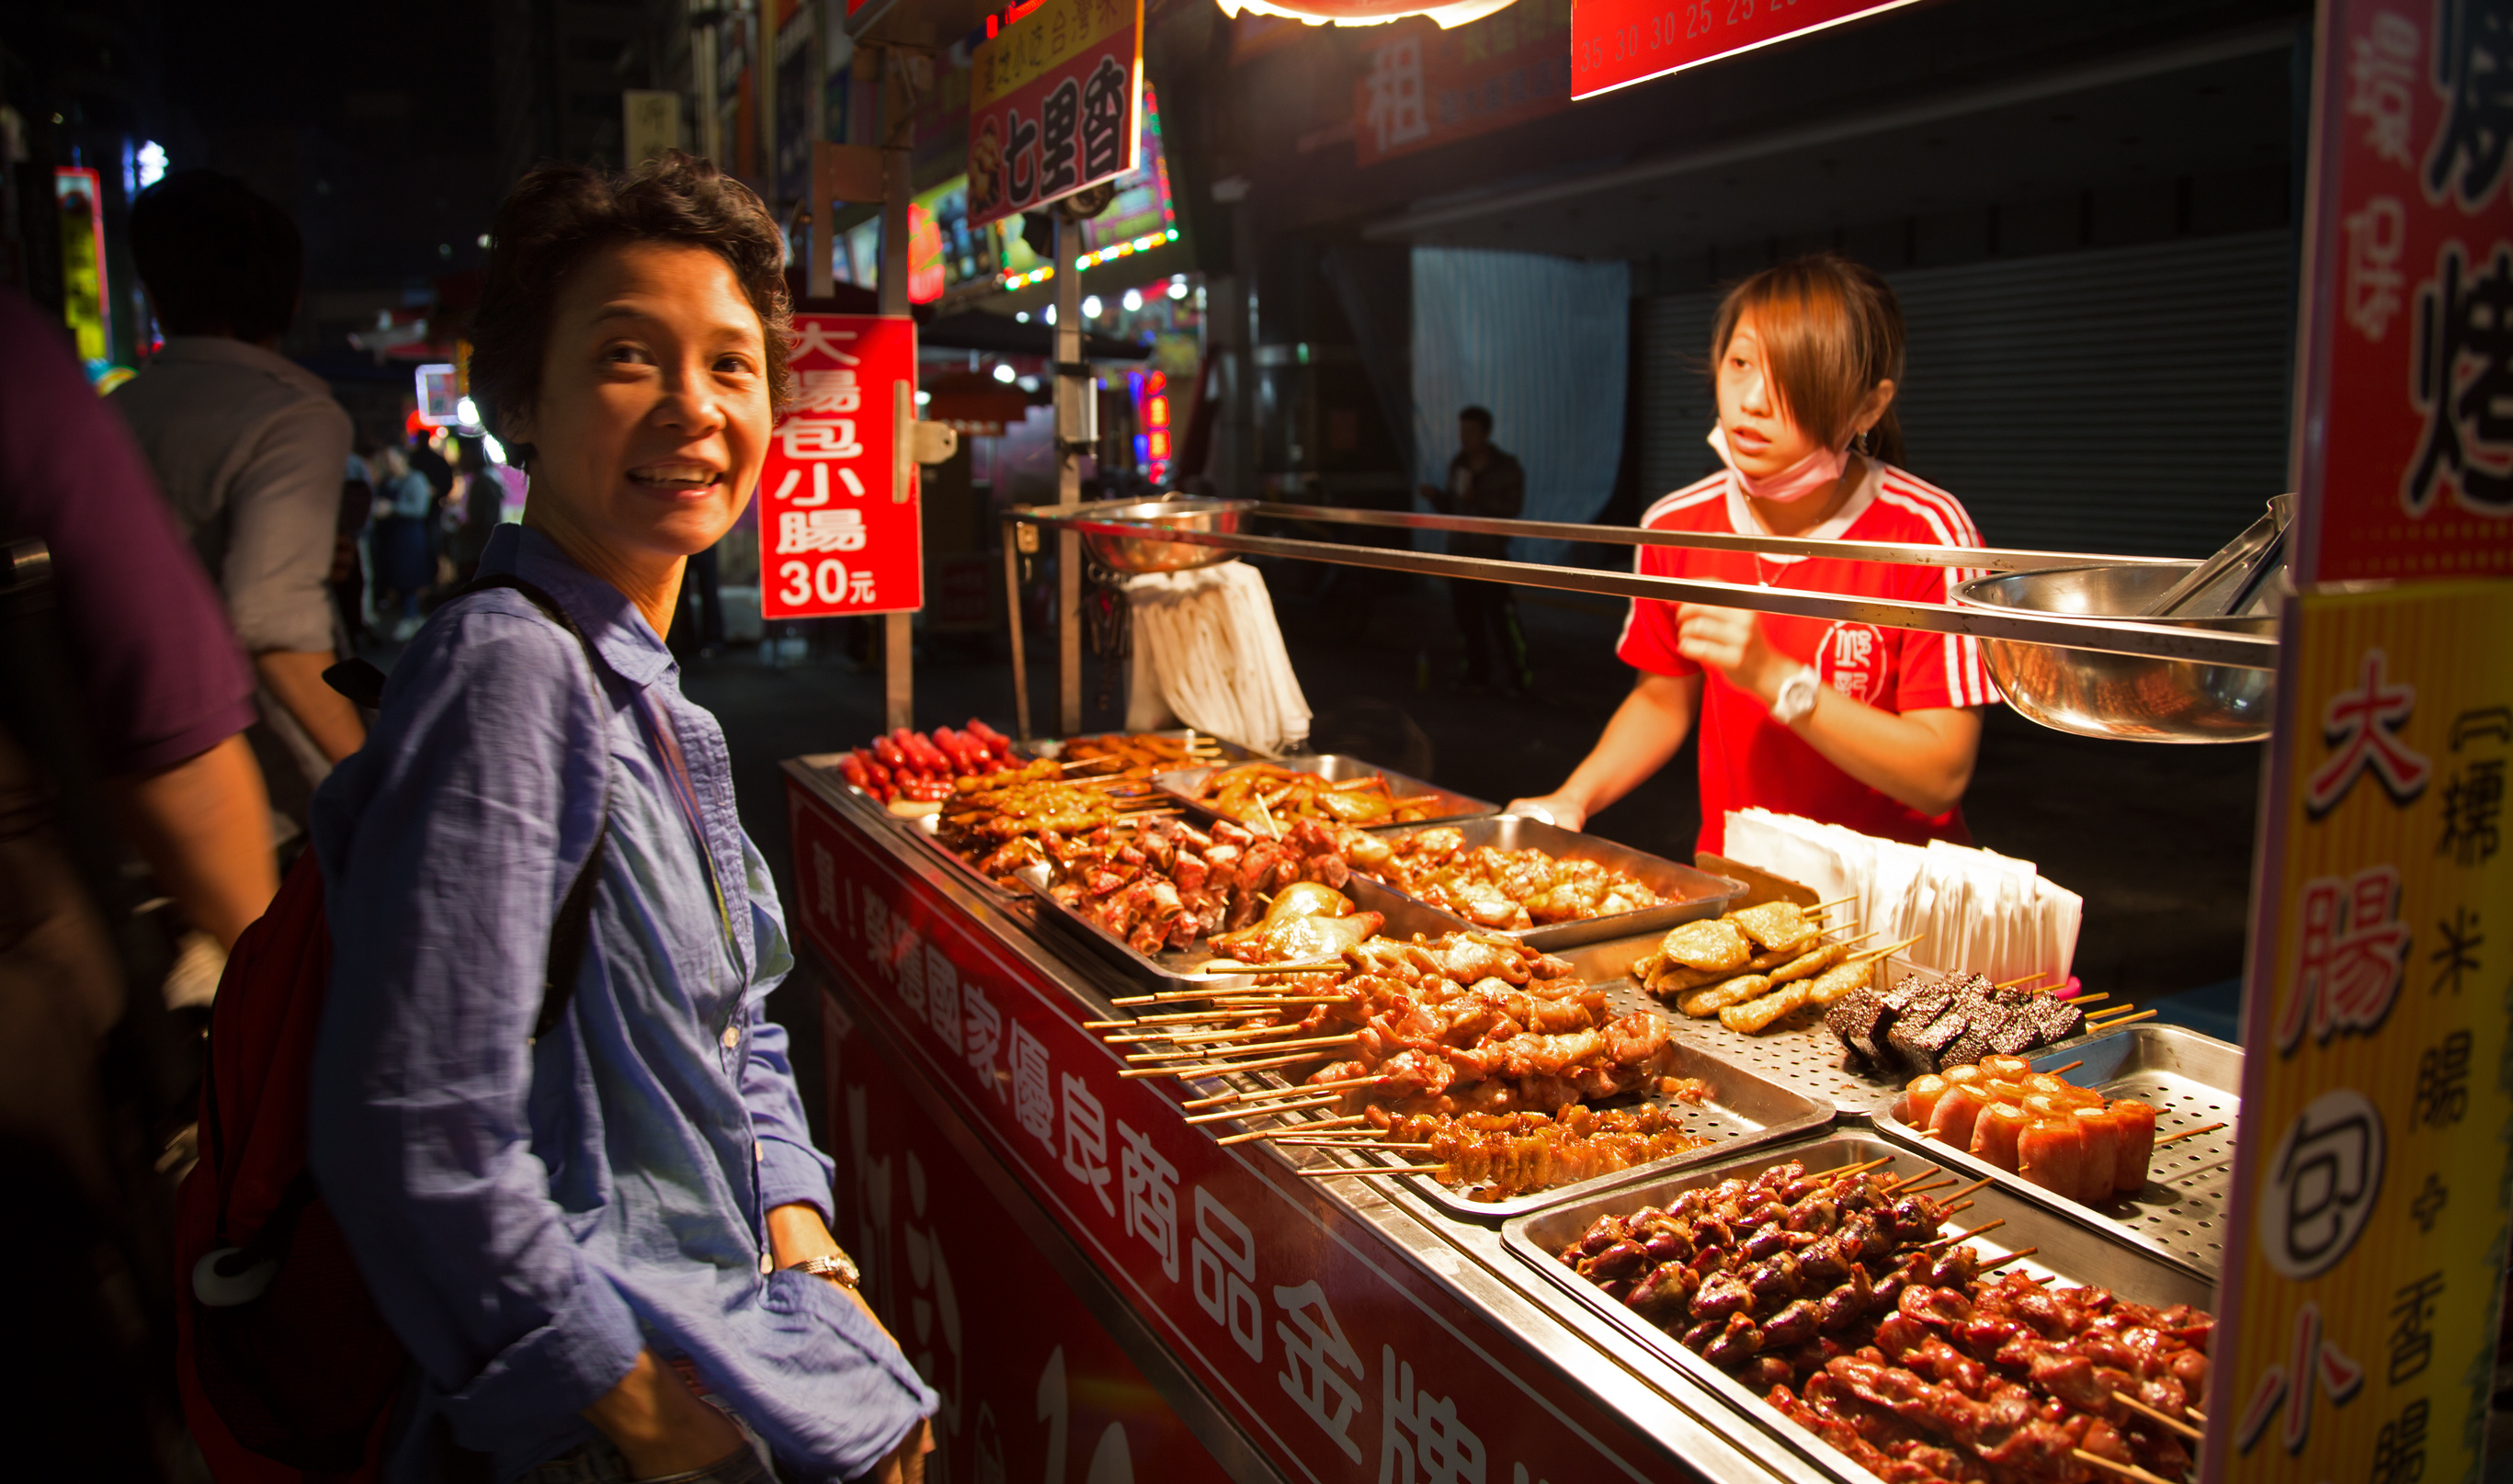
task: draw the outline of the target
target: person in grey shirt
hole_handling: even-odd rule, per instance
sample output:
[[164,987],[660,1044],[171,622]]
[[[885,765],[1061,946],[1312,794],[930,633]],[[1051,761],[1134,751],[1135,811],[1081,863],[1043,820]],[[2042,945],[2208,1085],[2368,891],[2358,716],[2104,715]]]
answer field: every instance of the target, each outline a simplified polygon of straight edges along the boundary
[[335,553],[341,475],[352,442],[351,419],[322,381],[274,349],[296,311],[302,264],[301,238],[285,214],[230,177],[198,169],[175,173],[140,195],[131,213],[132,254],[167,343],[110,401],[131,426],[183,530],[218,586],[256,673],[264,719],[306,782],[299,791],[273,779],[274,799],[284,801],[305,790],[365,740],[359,714],[320,679],[339,654],[327,585]]

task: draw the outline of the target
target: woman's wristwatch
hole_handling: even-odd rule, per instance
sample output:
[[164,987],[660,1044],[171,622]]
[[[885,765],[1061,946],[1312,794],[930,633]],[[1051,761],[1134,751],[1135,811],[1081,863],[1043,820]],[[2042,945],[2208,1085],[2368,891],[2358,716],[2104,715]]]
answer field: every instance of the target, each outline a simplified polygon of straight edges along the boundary
[[812,1276],[824,1278],[843,1288],[852,1290],[858,1288],[860,1281],[860,1272],[855,1262],[842,1251],[833,1252],[793,1265],[794,1269]]
[[1784,726],[1792,726],[1811,713],[1815,705],[1820,687],[1819,678],[1814,667],[1801,665],[1779,687],[1771,710],[1772,717]]

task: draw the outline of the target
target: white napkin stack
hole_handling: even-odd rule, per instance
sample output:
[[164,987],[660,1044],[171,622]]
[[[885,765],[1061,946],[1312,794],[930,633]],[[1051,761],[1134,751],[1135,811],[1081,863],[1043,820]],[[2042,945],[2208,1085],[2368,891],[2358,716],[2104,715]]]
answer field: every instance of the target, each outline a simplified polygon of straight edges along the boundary
[[1127,724],[1134,731],[1159,730],[1178,722],[1269,753],[1293,752],[1307,738],[1311,714],[1291,664],[1263,579],[1255,569],[1235,560],[1194,570],[1134,576],[1125,584],[1133,615],[1134,639]]
[[2042,972],[2052,988],[2067,982],[2082,918],[2082,898],[2040,876],[2034,864],[1939,840],[1919,847],[1760,808],[1728,813],[1725,853],[1731,858],[1805,884],[1825,901],[1852,896],[1866,946],[1881,946],[1916,936],[1920,940],[1895,955],[1900,960],[1940,970],[1983,974],[2000,983]]

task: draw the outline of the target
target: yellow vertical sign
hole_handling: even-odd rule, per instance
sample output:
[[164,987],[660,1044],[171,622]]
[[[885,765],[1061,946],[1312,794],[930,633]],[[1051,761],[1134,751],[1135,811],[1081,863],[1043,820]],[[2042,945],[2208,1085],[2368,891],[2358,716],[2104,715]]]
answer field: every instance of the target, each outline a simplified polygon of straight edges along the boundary
[[2219,1336],[2210,1399],[2207,1478],[2229,1480],[2454,1480],[2476,1477],[2483,1456],[2505,1251],[2513,1081],[2506,1033],[2513,1016],[2513,853],[2501,848],[2499,814],[2513,733],[2513,582],[2471,580],[2297,597],[2287,612],[2278,735],[2245,1015],[2244,1123],[2221,1310],[2241,1321]]

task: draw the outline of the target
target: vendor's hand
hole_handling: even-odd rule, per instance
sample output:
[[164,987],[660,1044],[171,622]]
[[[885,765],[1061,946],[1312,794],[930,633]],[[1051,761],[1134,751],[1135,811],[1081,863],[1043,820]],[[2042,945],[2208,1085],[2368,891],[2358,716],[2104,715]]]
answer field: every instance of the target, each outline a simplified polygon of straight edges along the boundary
[[1565,795],[1556,794],[1535,798],[1512,800],[1504,809],[1504,813],[1544,818],[1564,829],[1574,831],[1580,830],[1586,821],[1587,811],[1584,805]]
[[[795,1202],[772,1208],[767,1214],[773,1263],[779,1269],[842,1250],[829,1232],[819,1212],[807,1203]],[[896,1345],[896,1341],[858,1290],[823,1279],[841,1290]]]
[[875,1484],[922,1484],[925,1478],[926,1457],[936,1446],[930,1420],[920,1422],[903,1439],[898,1446],[876,1465],[870,1476]]
[[1686,603],[1679,607],[1679,651],[1684,657],[1720,674],[1768,707],[1775,702],[1780,686],[1796,669],[1798,664],[1771,647],[1754,613],[1747,610]]
[[698,1397],[671,1366],[659,1362],[650,1350],[641,1351],[629,1374],[581,1414],[617,1447],[634,1479],[649,1479],[706,1469],[749,1445],[738,1425],[722,1412]]

